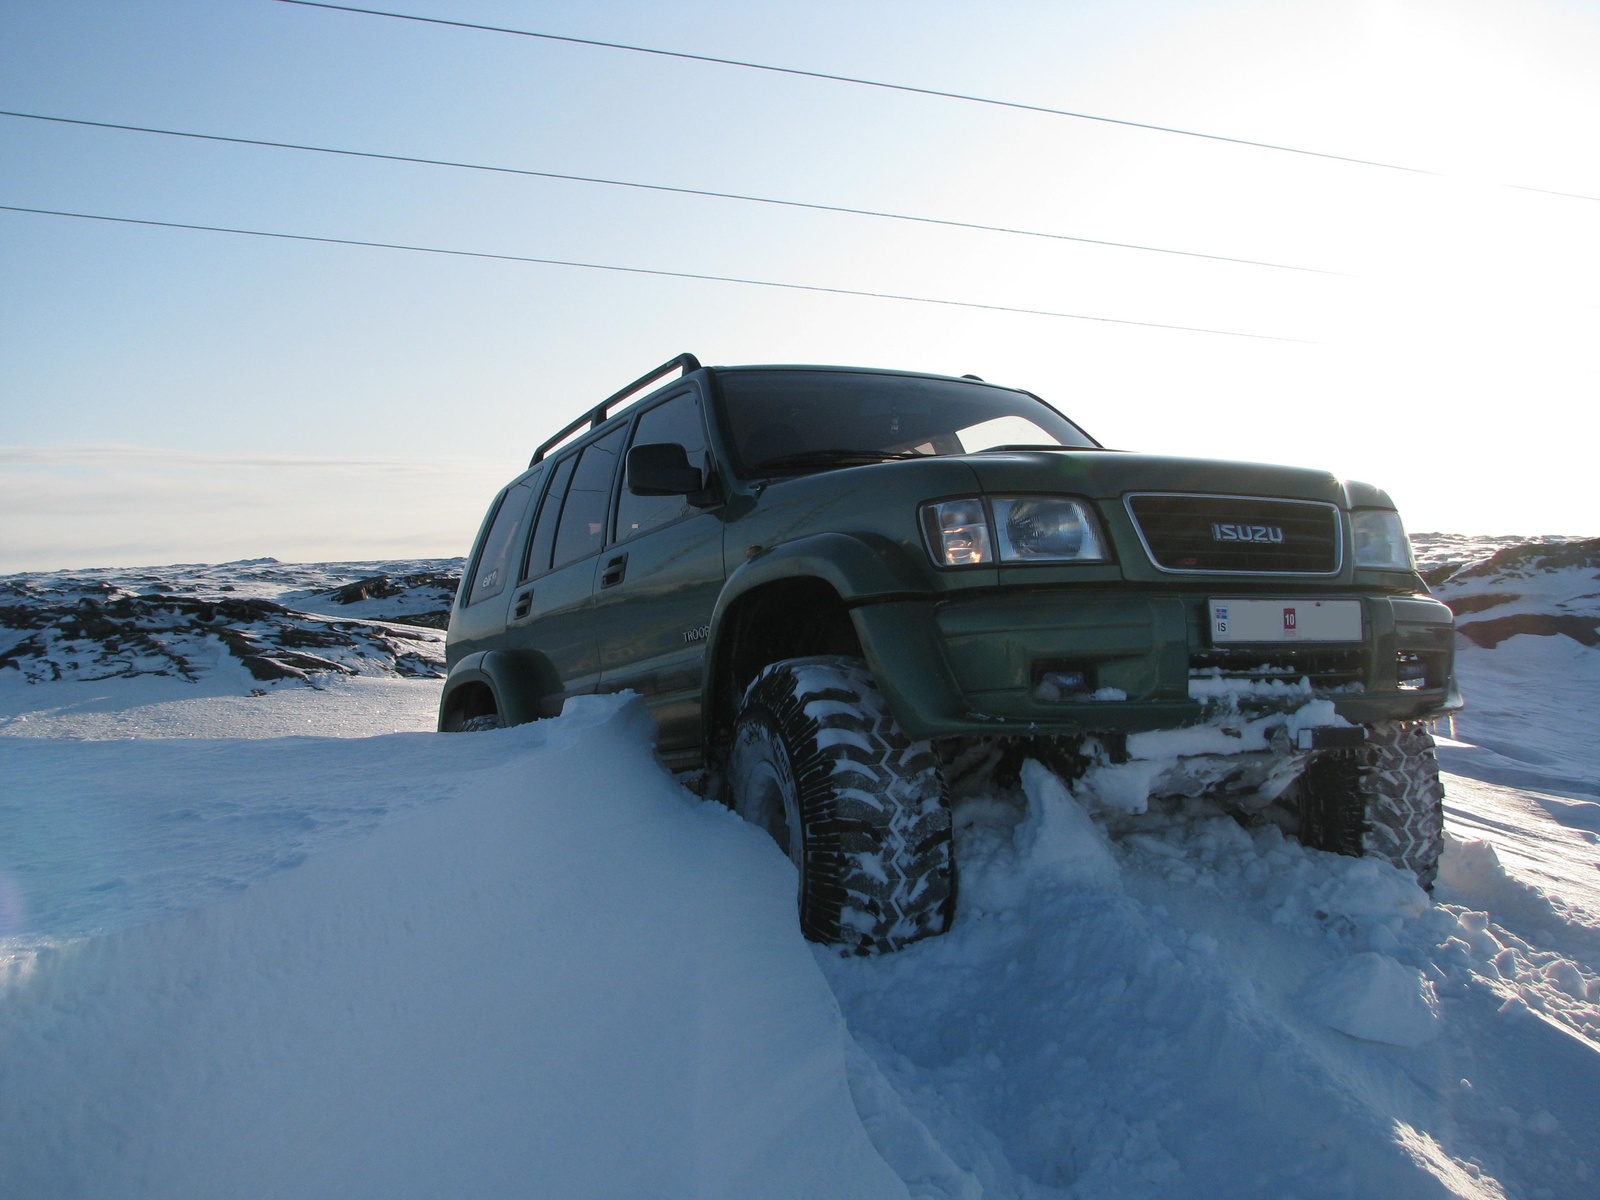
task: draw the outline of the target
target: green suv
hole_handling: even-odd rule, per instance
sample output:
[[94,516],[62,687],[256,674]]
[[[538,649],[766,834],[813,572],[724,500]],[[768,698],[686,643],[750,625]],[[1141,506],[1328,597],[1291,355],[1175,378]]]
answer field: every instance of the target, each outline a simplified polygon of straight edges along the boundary
[[948,927],[956,900],[949,794],[972,780],[1013,780],[1024,757],[1038,758],[1085,794],[1135,812],[1152,796],[1217,794],[1245,814],[1272,809],[1309,846],[1386,858],[1431,885],[1442,843],[1442,794],[1428,721],[1457,709],[1450,610],[1427,595],[1394,505],[1381,489],[1298,468],[1109,451],[1034,394],[969,378],[823,366],[706,367],[684,354],[614,395],[548,440],[488,508],[451,614],[439,728],[451,732],[508,726],[559,714],[569,695],[634,690],[655,716],[660,757],[771,832],[799,868],[801,924],[808,937],[864,953],[891,949]]

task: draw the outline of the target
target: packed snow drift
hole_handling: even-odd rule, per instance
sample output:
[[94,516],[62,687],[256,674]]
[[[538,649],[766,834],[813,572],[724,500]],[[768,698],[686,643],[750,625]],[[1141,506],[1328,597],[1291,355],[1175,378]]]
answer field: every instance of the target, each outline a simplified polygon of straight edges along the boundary
[[799,938],[793,867],[765,835],[681,787],[651,756],[649,719],[629,696],[574,701],[559,719],[487,734],[433,735],[438,627],[458,563],[227,566],[9,577],[0,588],[0,1196],[1235,1197],[1584,1197],[1600,1187],[1600,760],[1591,731],[1600,699],[1600,542],[1418,538],[1434,589],[1459,613],[1459,670],[1470,707],[1441,738],[1449,837],[1434,893],[1387,865],[1305,850],[1268,821],[1243,821],[1202,799],[1130,804],[1026,764],[1018,788],[963,791],[955,813],[961,901],[952,932],[884,958],[844,959]]

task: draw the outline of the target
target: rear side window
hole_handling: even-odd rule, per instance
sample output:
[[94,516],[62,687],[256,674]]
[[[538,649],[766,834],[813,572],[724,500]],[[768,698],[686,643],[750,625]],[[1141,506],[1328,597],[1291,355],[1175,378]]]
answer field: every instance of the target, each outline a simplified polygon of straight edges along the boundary
[[524,580],[549,570],[557,523],[570,478],[577,459],[570,455],[555,465],[548,491],[542,503],[521,575]]
[[553,567],[560,567],[598,552],[604,544],[605,523],[625,428],[619,428],[583,450],[562,508],[555,540]]
[[488,532],[478,562],[467,604],[472,605],[501,594],[507,585],[514,564],[509,561],[515,533],[532,499],[535,478],[517,483],[507,491]]
[[[706,457],[705,436],[698,397],[691,391],[674,397],[641,415],[631,445],[677,443],[684,447],[690,465],[705,471]],[[619,542],[677,520],[692,510],[683,496],[637,496],[629,492],[625,482],[619,497],[615,536]]]

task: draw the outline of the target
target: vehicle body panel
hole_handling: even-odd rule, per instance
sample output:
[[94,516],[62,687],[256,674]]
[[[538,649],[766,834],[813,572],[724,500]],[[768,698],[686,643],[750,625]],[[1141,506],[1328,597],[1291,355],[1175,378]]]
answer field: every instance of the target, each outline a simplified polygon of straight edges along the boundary
[[[1001,449],[741,476],[728,439],[717,370],[701,368],[645,397],[552,453],[559,461],[689,389],[704,401],[706,494],[698,511],[635,537],[609,527],[605,547],[589,558],[524,581],[494,618],[459,605],[451,617],[448,688],[482,681],[494,688],[507,723],[553,713],[571,693],[630,688],[644,695],[659,723],[662,750],[678,760],[716,751],[718,689],[748,681],[723,676],[738,655],[728,639],[751,636],[747,602],[799,581],[835,599],[894,716],[911,737],[1078,735],[1178,727],[1203,719],[1207,702],[1192,681],[1262,667],[1285,679],[1302,670],[1307,683],[1295,703],[1316,694],[1352,723],[1433,718],[1461,706],[1452,671],[1452,618],[1413,571],[1357,565],[1349,514],[1359,508],[1392,509],[1384,491],[1304,468],[1087,449]],[[1225,525],[1235,499],[1246,529],[1253,502],[1295,502],[1332,513],[1329,565],[1315,574],[1178,568],[1158,564],[1129,498],[1194,496]],[[994,562],[969,568],[936,564],[918,514],[924,505],[945,499],[1072,496],[1088,506],[1103,536],[1104,559],[1085,562]],[[1260,600],[1314,604],[1331,598],[1360,604],[1359,643],[1215,644],[1207,613],[1214,602]],[[1051,698],[1040,678],[1053,670],[1083,680],[1080,690]],[[612,518],[625,485],[620,467],[613,485]],[[813,613],[786,610],[781,621],[804,624]],[[785,630],[764,628],[760,634],[783,644]]]
[[610,692],[630,689],[644,697],[659,726],[658,747],[665,753],[693,747],[699,743],[702,676],[713,613],[724,584],[723,521],[714,513],[700,513],[609,548],[600,558],[624,572],[615,584],[597,588],[594,613],[601,656],[600,690]]

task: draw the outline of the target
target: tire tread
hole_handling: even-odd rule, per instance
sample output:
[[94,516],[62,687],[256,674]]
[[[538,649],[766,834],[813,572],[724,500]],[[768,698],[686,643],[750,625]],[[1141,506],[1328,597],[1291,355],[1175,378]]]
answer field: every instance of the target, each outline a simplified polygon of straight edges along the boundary
[[804,833],[801,906],[801,926],[808,938],[863,955],[893,950],[949,927],[954,899],[950,811],[937,758],[928,742],[910,742],[887,711],[881,694],[862,660],[829,656],[781,661],[768,667],[749,685],[739,720],[769,720],[790,751]]
[[1312,763],[1302,784],[1301,841],[1315,848],[1357,857],[1373,856],[1412,872],[1424,889],[1432,889],[1443,847],[1443,791],[1433,736],[1421,723],[1381,722],[1370,727],[1368,741],[1358,749],[1326,755]]

